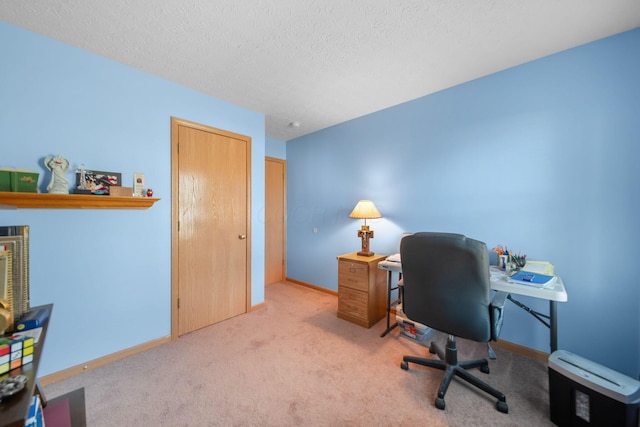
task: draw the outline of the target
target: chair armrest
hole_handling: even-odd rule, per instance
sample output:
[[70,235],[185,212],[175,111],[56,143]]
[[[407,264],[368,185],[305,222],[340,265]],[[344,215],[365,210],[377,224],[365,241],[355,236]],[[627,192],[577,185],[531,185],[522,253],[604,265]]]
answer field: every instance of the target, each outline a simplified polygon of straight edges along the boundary
[[490,308],[491,320],[491,340],[497,341],[500,333],[503,322],[504,308],[505,303],[509,293],[498,291],[494,296],[491,302]]
[[507,292],[501,291],[497,291],[494,296],[491,302],[491,306],[498,308],[503,309],[509,294]]

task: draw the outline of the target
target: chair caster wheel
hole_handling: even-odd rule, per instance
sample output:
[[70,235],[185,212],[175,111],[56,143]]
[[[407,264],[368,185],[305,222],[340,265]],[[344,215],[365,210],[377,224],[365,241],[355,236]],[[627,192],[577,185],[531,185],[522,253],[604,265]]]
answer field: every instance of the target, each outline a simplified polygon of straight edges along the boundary
[[508,406],[506,402],[498,401],[496,405],[497,410],[503,413],[507,414],[508,412]]
[[407,370],[409,369],[408,362],[404,361],[402,361],[400,365],[400,366],[403,370]]
[[445,401],[443,398],[437,397],[435,400],[435,405],[437,409],[444,410],[445,408]]
[[490,373],[490,369],[488,365],[484,365],[480,367],[480,371],[483,373],[488,374]]

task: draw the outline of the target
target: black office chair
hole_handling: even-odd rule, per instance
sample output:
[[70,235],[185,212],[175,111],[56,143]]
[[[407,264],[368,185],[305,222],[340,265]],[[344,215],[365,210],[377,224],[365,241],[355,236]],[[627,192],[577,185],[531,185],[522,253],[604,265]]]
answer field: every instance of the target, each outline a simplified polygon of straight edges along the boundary
[[433,341],[430,347],[430,353],[438,355],[441,360],[404,356],[401,368],[408,371],[409,362],[446,371],[434,403],[437,408],[445,409],[445,394],[452,379],[456,375],[498,399],[496,406],[500,412],[508,413],[508,406],[504,394],[466,371],[477,366],[484,373],[489,373],[488,361],[484,359],[457,361],[456,337],[482,342],[497,340],[502,323],[502,312],[507,293],[497,293],[491,302],[490,278],[488,252],[485,243],[458,234],[422,232],[403,237],[400,248],[404,289],[403,310],[408,318],[449,335],[445,354]]

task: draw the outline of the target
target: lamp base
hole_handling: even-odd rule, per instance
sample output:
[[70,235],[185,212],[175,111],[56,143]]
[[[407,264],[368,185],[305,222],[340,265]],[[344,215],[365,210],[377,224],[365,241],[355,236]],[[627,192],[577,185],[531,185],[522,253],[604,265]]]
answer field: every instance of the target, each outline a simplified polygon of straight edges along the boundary
[[368,225],[363,225],[361,229],[358,232],[358,237],[361,237],[362,241],[361,250],[356,255],[369,257],[374,255],[374,252],[370,251],[369,239],[374,237],[374,231],[370,229]]
[[369,257],[374,255],[374,252],[366,252],[360,251],[356,253],[358,254],[356,255],[363,256]]

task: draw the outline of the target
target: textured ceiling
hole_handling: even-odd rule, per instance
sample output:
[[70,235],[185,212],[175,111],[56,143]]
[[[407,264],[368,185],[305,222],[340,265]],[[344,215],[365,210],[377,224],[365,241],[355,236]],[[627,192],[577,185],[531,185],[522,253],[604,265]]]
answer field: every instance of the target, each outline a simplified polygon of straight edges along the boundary
[[[0,0],[0,19],[207,94],[265,114],[267,136],[287,140],[315,131],[547,55],[640,26],[640,0],[246,0]],[[299,121],[299,127],[289,125]]]

